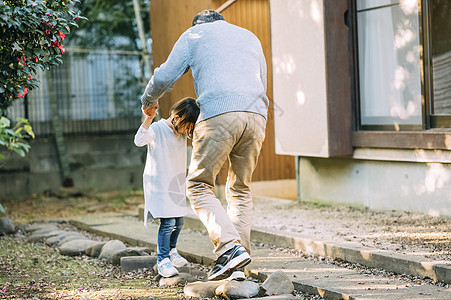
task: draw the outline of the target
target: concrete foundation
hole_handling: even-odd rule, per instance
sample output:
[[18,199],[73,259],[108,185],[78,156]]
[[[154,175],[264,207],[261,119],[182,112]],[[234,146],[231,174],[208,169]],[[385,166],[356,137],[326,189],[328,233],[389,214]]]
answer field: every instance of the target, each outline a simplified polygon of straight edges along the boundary
[[380,209],[399,210],[424,213],[432,215],[446,215],[451,216],[451,163],[367,160],[348,158],[302,158],[300,165],[300,184],[301,199],[307,201],[339,202],[365,206],[371,209]]

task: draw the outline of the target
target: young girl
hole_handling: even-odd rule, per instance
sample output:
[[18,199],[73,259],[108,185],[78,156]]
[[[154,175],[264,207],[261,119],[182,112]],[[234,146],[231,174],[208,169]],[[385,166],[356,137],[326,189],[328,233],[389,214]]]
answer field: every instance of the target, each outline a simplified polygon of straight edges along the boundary
[[179,234],[184,223],[184,216],[187,212],[187,208],[185,192],[185,181],[187,166],[187,159],[186,136],[191,137],[199,114],[199,108],[195,100],[191,98],[184,98],[173,105],[170,110],[170,115],[168,119],[162,119],[157,122],[151,123],[157,114],[158,106],[152,107],[143,111],[146,116],[142,124],[136,133],[134,141],[137,147],[148,146],[146,163],[143,176],[143,183],[145,202],[144,223],[147,228],[148,213],[151,218],[160,218],[160,225],[158,234],[157,261],[158,273],[164,277],[170,277],[179,273],[175,267],[180,267],[187,264],[187,260],[177,253],[176,245]]

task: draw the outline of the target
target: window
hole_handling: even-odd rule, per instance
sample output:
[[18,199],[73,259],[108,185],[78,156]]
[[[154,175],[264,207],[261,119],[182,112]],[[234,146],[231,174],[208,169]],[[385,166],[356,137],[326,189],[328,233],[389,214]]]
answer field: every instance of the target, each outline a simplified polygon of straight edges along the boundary
[[427,30],[425,30],[426,36],[426,40],[428,41],[426,66],[430,71],[429,77],[427,81],[431,91],[430,100],[430,105],[431,127],[444,127],[451,128],[451,34],[451,4],[449,0],[428,0],[424,6],[424,14],[426,21]]
[[358,84],[359,93],[357,107],[359,130],[399,131],[418,131],[439,128],[451,128],[451,34],[451,0],[356,0],[354,4],[356,29],[355,33],[357,50],[355,54],[357,60]]

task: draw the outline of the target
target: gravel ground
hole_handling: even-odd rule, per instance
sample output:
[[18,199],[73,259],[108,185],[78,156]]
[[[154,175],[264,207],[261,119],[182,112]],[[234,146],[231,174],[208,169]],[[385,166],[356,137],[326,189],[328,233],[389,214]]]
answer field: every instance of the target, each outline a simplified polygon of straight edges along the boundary
[[258,227],[267,228],[284,232],[291,232],[324,240],[338,242],[354,242],[368,247],[392,251],[402,254],[410,254],[424,257],[432,260],[445,261],[451,261],[451,217],[436,217],[423,214],[398,211],[379,211],[340,205],[327,205],[319,203],[297,203],[296,201],[264,198],[255,198],[254,203],[254,225]]

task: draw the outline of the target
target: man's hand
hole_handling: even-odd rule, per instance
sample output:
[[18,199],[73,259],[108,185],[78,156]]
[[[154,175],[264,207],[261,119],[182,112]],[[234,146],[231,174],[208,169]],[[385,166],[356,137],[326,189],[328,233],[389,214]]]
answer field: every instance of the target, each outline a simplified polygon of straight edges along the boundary
[[145,115],[151,119],[154,119],[158,113],[158,104],[155,105],[150,107],[142,106],[142,110]]

